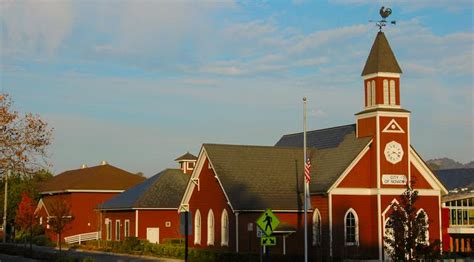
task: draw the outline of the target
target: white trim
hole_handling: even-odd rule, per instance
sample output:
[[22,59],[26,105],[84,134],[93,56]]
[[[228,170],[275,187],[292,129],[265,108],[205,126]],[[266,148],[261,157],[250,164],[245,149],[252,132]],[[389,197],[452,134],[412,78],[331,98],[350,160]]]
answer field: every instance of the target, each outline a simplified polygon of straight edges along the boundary
[[441,195],[439,195],[438,198],[438,208],[439,224],[439,233],[441,246],[440,247],[441,253],[443,249],[443,248],[442,225],[441,205]]
[[[405,133],[405,132],[396,121],[394,118],[386,125],[382,132],[385,133]],[[391,128],[390,128],[392,124],[396,126],[399,129],[397,130],[391,130]]]
[[40,194],[44,195],[49,194],[68,193],[120,193],[126,191],[124,190],[104,190],[86,189],[65,189],[67,190],[49,191],[40,192]]
[[447,194],[449,192],[448,191],[444,186],[436,177],[417,154],[411,146],[410,147],[410,151],[409,155],[413,157],[413,161],[411,162],[414,166],[427,181],[433,189],[435,189],[440,190],[443,194]]
[[[406,188],[384,188],[380,189],[372,188],[336,188],[330,192],[334,195],[385,195],[383,196],[389,195],[393,195],[398,196],[405,192]],[[440,196],[440,190],[428,189],[415,189],[418,191],[418,195],[423,196]]]
[[[195,246],[197,244],[201,245],[202,233],[202,217],[200,212],[199,209],[196,209],[194,217],[194,242]],[[196,220],[200,219],[199,220],[199,221]],[[200,223],[197,223],[198,222]]]
[[[399,202],[394,198],[391,202],[385,209],[382,213],[381,215],[385,218],[386,213],[388,212],[394,203],[399,204]],[[385,224],[384,227],[385,229]]]
[[129,219],[125,219],[124,222],[124,240],[126,237],[130,237],[130,221]]
[[[402,117],[408,118],[410,114],[410,112],[402,112],[384,111],[375,111],[371,112],[363,113],[356,115],[356,120],[364,119],[367,118],[380,116],[383,117],[395,117],[404,118]],[[390,107],[384,107],[378,106],[380,107],[373,107],[376,108],[381,108],[379,109],[388,108],[394,108],[394,106]]]
[[[189,202],[193,192],[196,185],[191,181],[194,179],[199,179],[202,169],[206,159],[207,159],[210,164],[211,164],[214,175],[214,176],[217,180],[220,187],[227,201],[227,203],[230,207],[232,212],[236,212],[235,211],[223,186],[218,176],[213,167],[211,160],[209,158],[204,146],[202,146],[198,158],[196,167],[191,175],[191,177],[190,181],[189,181],[181,202],[181,205],[184,209],[187,205],[189,209]],[[182,208],[179,208],[181,209],[177,212],[181,212]]]
[[380,138],[380,115],[377,110],[375,115],[376,121],[376,146],[377,144],[376,153],[376,164],[377,186],[376,192],[377,198],[377,232],[378,236],[379,256],[380,261],[383,257],[383,239],[382,241],[383,235],[382,229],[381,208],[381,175],[380,154],[381,156],[380,143],[381,139]]
[[135,237],[139,238],[138,237],[138,233],[139,223],[139,219],[138,210],[136,210],[135,213]]
[[214,214],[212,209],[209,209],[207,217],[207,246],[214,246],[215,242],[215,221]]
[[447,231],[448,231],[449,234],[474,234],[474,228],[460,227],[448,227]]
[[41,208],[42,206],[45,210],[48,218],[50,216],[45,204],[44,203],[43,199],[41,198],[38,203],[37,207],[34,212],[35,215]]
[[381,77],[396,78],[400,78],[401,74],[400,73],[384,72],[376,72],[378,73],[373,73],[362,76],[363,80],[365,80],[376,77]]
[[[121,234],[120,230],[121,226],[121,222],[120,219],[116,219],[115,222],[115,241],[121,241]],[[117,225],[118,223],[118,227]]]
[[[230,234],[229,225],[229,217],[226,209],[224,208],[221,214],[221,246],[228,246],[229,244],[229,238]],[[223,227],[226,226],[225,228]]]
[[343,172],[328,190],[327,192],[330,192],[338,187],[340,183],[341,183],[354,167],[365,155],[370,149],[373,139],[371,139],[363,149]]
[[[359,221],[357,213],[353,208],[349,208],[346,212],[344,216],[344,245],[347,246],[359,246]],[[354,231],[355,237],[355,242],[347,242],[347,227],[346,220],[347,222],[347,217],[349,213],[352,213],[354,217],[355,223],[355,233]]]
[[333,252],[333,248],[332,241],[333,243],[332,226],[332,191],[330,191],[328,195],[328,200],[329,202],[328,206],[329,212],[329,243],[330,253],[330,257],[332,257]]
[[429,232],[429,217],[427,212],[422,208],[420,208],[416,213],[416,217],[420,214],[418,213],[424,212],[425,216],[425,221],[427,226],[425,234],[426,240],[425,238],[425,243],[428,244],[429,244],[430,235]]
[[[318,209],[316,207],[313,212],[312,221],[312,245],[315,246],[321,245],[322,239],[322,226],[321,215]],[[317,217],[319,222],[319,228],[316,228],[317,231],[319,231],[319,235],[318,233],[319,238],[315,238],[315,217]]]

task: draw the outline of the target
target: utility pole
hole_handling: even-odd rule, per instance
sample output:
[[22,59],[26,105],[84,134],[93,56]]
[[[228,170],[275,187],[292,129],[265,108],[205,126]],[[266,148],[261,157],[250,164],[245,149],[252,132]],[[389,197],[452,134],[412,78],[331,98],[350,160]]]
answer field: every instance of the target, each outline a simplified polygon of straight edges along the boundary
[[9,168],[4,176],[5,181],[4,194],[4,205],[3,224],[3,243],[6,243],[6,235],[7,217],[7,208],[8,198],[7,200],[8,194],[8,177],[10,174],[10,170]]

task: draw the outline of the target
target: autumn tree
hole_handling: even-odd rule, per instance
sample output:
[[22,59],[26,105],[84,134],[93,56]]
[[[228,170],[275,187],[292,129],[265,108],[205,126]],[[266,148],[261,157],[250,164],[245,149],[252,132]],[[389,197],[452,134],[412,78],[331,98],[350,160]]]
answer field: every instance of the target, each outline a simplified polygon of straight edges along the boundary
[[59,247],[59,252],[61,252],[61,235],[64,230],[69,223],[71,223],[74,218],[69,203],[62,197],[58,196],[58,197],[53,198],[49,206],[49,218],[48,216],[49,221],[50,229],[57,234],[58,243]]
[[417,209],[416,204],[418,197],[418,191],[415,190],[409,185],[400,198],[400,203],[396,202],[392,204],[393,211],[389,217],[386,225],[385,238],[385,249],[386,251],[393,261],[417,261],[435,253],[436,245],[430,245],[428,237],[428,230],[429,222],[426,214],[422,209]]
[[9,204],[8,197],[8,174],[14,174],[18,176],[33,176],[47,165],[47,147],[50,145],[52,137],[52,129],[49,128],[46,122],[42,120],[39,116],[29,113],[22,115],[13,109],[13,102],[9,95],[0,93],[0,174],[3,178],[4,199],[3,220],[3,226],[6,227],[7,215],[7,208]]
[[19,226],[24,233],[29,232],[30,236],[29,241],[30,245],[30,249],[32,248],[33,226],[37,224],[35,213],[35,203],[32,198],[31,199],[25,191],[22,195],[22,200],[18,206],[18,210],[16,214],[15,220],[15,224]]

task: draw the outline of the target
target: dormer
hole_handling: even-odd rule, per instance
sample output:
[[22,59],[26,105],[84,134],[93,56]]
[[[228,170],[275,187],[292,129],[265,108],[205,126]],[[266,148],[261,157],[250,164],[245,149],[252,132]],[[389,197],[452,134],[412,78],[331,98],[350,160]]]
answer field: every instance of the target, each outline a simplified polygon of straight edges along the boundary
[[193,171],[197,160],[197,157],[194,155],[188,152],[187,153],[175,159],[178,163],[180,168],[183,172],[184,173],[188,174],[192,174]]
[[388,42],[383,32],[378,32],[361,75],[362,75],[364,81],[365,109],[380,108],[400,108],[400,77],[402,71]]

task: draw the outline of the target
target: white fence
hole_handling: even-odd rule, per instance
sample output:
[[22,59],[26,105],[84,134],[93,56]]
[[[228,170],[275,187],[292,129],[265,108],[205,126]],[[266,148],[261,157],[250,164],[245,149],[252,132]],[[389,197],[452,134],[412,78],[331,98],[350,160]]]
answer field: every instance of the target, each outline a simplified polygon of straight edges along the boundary
[[100,231],[96,232],[94,232],[79,234],[67,237],[64,238],[66,243],[69,244],[77,243],[81,244],[81,242],[91,240],[99,240],[100,238]]

